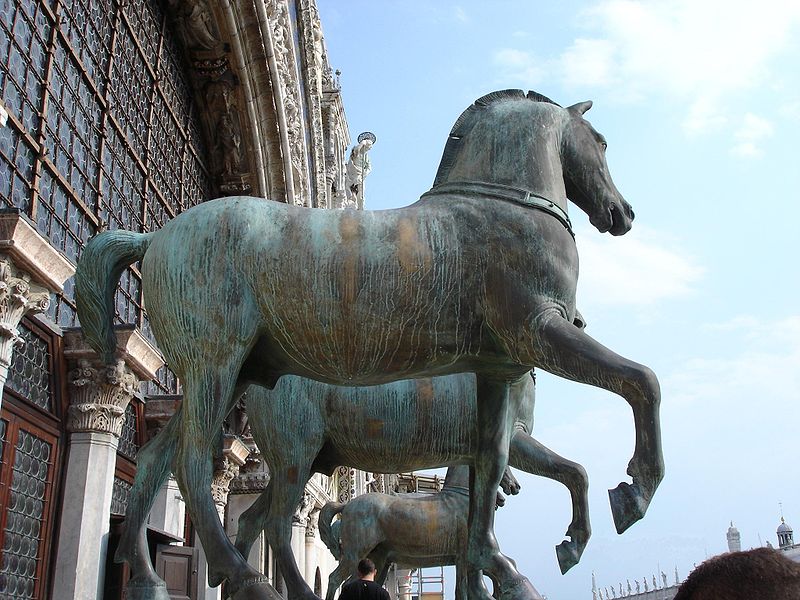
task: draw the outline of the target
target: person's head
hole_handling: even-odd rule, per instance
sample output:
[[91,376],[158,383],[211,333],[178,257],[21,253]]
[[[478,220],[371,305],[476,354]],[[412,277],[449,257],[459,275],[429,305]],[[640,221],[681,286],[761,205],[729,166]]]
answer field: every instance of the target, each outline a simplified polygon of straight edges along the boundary
[[376,569],[375,565],[371,559],[365,558],[359,561],[357,568],[359,575],[362,579],[369,578],[372,576],[374,577]]

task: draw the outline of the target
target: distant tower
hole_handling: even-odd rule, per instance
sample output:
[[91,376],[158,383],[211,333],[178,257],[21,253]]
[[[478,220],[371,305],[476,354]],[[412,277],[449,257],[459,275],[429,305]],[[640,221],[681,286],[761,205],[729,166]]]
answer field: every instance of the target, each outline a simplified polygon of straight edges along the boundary
[[781,518],[781,522],[777,529],[777,534],[779,546],[780,549],[786,549],[791,547],[794,545],[793,540],[793,530],[789,525],[785,523],[783,516]]
[[740,534],[737,528],[734,526],[732,520],[730,526],[727,531],[727,535],[728,547],[730,552],[737,552],[741,551]]

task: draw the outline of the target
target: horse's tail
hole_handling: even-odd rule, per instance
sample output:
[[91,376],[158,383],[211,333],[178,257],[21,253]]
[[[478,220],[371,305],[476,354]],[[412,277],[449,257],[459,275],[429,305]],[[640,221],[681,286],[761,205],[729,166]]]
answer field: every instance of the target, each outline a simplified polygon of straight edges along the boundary
[[337,502],[329,502],[324,505],[319,514],[318,523],[320,538],[337,560],[340,560],[341,554],[341,547],[338,532],[339,528],[332,524],[333,518],[345,508],[346,504]]
[[123,270],[131,264],[143,258],[153,235],[120,230],[102,232],[92,238],[84,248],[76,269],[75,280],[75,298],[78,316],[83,333],[91,347],[101,356],[106,363],[113,363],[115,354],[116,342],[113,327],[115,291]]

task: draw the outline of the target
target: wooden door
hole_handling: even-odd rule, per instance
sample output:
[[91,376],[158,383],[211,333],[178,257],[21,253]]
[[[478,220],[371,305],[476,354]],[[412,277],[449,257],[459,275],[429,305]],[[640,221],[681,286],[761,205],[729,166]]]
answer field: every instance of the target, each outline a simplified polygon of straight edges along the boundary
[[197,549],[191,547],[168,545],[158,545],[156,556],[156,573],[166,582],[168,594],[172,600],[198,600],[197,589],[197,571],[198,553]]

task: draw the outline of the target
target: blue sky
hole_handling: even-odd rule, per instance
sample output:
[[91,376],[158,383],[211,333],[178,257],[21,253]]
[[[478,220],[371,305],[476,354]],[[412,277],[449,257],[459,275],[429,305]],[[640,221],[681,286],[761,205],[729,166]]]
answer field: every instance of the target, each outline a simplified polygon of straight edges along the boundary
[[571,518],[568,494],[561,485],[518,473],[524,491],[497,513],[497,536],[504,551],[549,599],[591,598],[591,571],[601,587],[677,569],[682,577],[706,557],[726,550],[725,532],[732,519],[740,530],[744,548],[775,540],[781,501],[787,522],[800,530],[800,485],[796,466],[800,406],[800,293],[797,263],[800,173],[797,146],[800,133],[800,2],[764,0],[759,2],[703,0],[605,1],[400,2],[318,0],[330,63],[340,70],[345,106],[353,137],[367,129],[377,134],[366,191],[367,208],[378,209],[409,205],[431,186],[449,128],[464,108],[486,92],[515,87],[535,90],[566,106],[590,98],[595,106],[585,115],[608,140],[608,162],[616,185],[637,212],[632,232],[620,239],[598,233],[579,209],[571,207],[581,260],[578,301],[591,335],[616,351],[656,370],[663,388],[662,421],[667,474],[645,519],[620,537],[614,532],[606,491],[623,479],[633,446],[632,415],[622,398],[540,372],[534,436],[564,455],[583,464],[589,473],[593,534],[580,565],[561,577],[553,551]]

